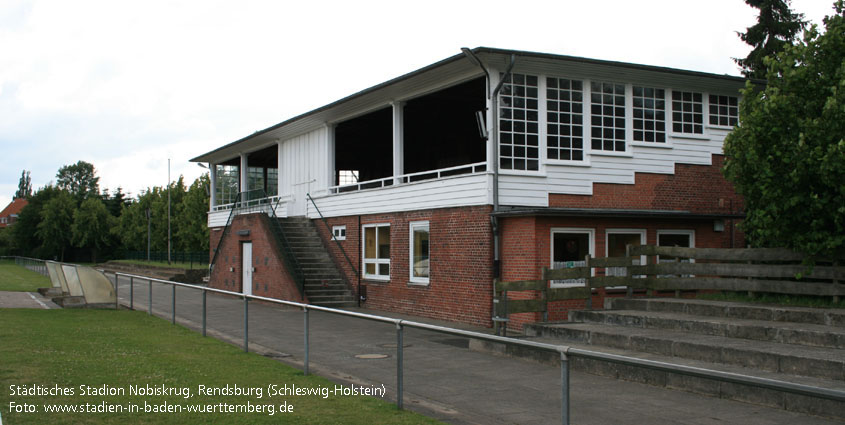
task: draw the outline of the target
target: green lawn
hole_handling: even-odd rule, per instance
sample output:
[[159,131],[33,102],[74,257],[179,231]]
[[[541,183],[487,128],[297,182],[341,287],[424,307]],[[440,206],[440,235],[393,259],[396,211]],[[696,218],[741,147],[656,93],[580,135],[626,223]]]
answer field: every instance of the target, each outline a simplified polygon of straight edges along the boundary
[[21,291],[32,292],[42,287],[50,287],[51,283],[49,277],[44,276],[20,266],[17,266],[13,260],[0,260],[0,291]]
[[[268,386],[335,389],[335,384],[323,378],[303,375],[300,371],[268,358],[243,352],[240,348],[209,338],[141,312],[122,310],[44,310],[0,309],[0,412],[3,424],[121,424],[150,423],[173,424],[214,423],[239,424],[265,423],[280,424],[431,424],[440,422],[406,411],[398,411],[391,402],[396,394],[388,392],[385,399],[348,395],[267,397]],[[233,406],[272,406],[277,410],[272,416],[267,413],[144,413],[144,403],[157,406],[167,403],[173,406],[212,405],[219,409],[223,403]],[[87,403],[100,409],[104,406],[140,406],[138,413],[45,413],[45,404],[83,406]],[[201,385],[219,388],[261,388],[263,397],[230,395],[199,395],[198,390]],[[130,396],[130,385],[154,388],[189,388],[191,398],[174,395]],[[49,390],[72,388],[74,395],[29,395],[11,392],[10,386],[22,386],[29,389],[34,386]],[[80,386],[124,390],[124,395],[83,395]],[[25,404],[35,407],[36,413],[16,413],[9,410]],[[277,407],[286,403],[294,408],[292,412],[280,413]]]

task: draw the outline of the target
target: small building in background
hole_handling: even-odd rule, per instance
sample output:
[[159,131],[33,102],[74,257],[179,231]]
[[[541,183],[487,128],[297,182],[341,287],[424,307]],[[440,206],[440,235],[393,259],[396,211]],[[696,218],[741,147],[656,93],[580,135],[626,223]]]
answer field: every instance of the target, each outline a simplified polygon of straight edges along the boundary
[[16,222],[19,215],[21,211],[29,202],[24,198],[16,198],[9,204],[0,212],[0,228],[5,228],[11,226]]

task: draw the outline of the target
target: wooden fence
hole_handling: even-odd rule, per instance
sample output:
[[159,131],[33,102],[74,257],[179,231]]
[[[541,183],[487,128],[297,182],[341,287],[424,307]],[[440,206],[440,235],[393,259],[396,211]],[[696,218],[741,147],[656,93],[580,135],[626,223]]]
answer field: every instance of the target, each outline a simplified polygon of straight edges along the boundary
[[[509,320],[509,315],[519,313],[542,312],[546,321],[549,301],[584,299],[588,309],[592,309],[591,298],[594,288],[626,287],[628,297],[637,289],[644,289],[650,296],[655,291],[674,291],[677,297],[681,291],[706,290],[772,293],[798,295],[831,296],[836,303],[845,292],[845,267],[836,265],[844,263],[834,261],[820,262],[810,269],[802,264],[803,256],[788,250],[763,248],[739,249],[664,247],[650,245],[636,246],[628,245],[625,257],[585,258],[585,266],[557,269],[543,268],[541,280],[495,281],[494,286],[495,321],[498,328]],[[584,285],[552,288],[551,281],[580,279]],[[508,292],[529,292],[528,299],[509,299]],[[612,277],[604,272],[610,267],[618,268]],[[647,259],[642,266],[638,264],[643,255]]]

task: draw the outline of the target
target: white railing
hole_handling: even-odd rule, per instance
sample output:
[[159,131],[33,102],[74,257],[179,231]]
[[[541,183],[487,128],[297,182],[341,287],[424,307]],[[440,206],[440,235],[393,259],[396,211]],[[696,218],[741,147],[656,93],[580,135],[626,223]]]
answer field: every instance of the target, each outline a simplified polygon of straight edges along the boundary
[[339,185],[329,187],[327,191],[330,195],[335,194],[365,190],[382,188],[399,184],[404,184],[422,181],[431,180],[464,175],[485,173],[487,170],[487,162],[480,162],[478,163],[468,164],[452,167],[393,176],[350,184]]
[[[279,195],[246,200],[239,202],[237,206],[246,208],[264,205],[269,207],[277,204],[277,202],[286,202],[292,200],[292,195],[288,194],[289,195]],[[229,203],[227,204],[218,205],[212,207],[210,212],[228,211],[235,207],[236,203]]]

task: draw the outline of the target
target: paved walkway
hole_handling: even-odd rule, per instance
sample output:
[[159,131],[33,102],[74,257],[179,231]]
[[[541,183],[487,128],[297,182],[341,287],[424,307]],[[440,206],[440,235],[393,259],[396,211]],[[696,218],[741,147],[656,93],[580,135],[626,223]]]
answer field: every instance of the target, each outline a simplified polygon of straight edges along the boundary
[[49,299],[44,297],[39,292],[20,292],[0,291],[0,308],[33,308],[50,309],[59,308],[59,306],[54,303]]
[[[560,424],[560,369],[555,367],[468,350],[468,339],[405,327],[404,342],[404,403],[406,408],[455,424]],[[670,390],[573,371],[570,380],[572,424],[778,424],[783,423],[824,424],[837,422],[775,409]],[[388,401],[395,402],[396,374],[396,331],[393,325],[313,311],[310,315],[310,367],[312,372],[339,382],[386,385]],[[303,363],[303,315],[302,310],[250,301],[249,310],[249,332],[250,350],[301,368]],[[207,300],[207,323],[209,335],[239,345],[243,343],[243,300],[209,293]],[[199,291],[177,287],[176,294],[177,323],[197,330],[201,328],[202,297]],[[170,320],[172,289],[161,284],[153,284],[152,313]],[[136,280],[132,297],[135,310],[147,311],[149,284]],[[366,310],[358,311],[486,332],[491,330],[419,318]],[[130,305],[129,280],[121,277],[118,290],[122,304]],[[358,359],[359,354],[380,354],[388,356],[380,359]]]

